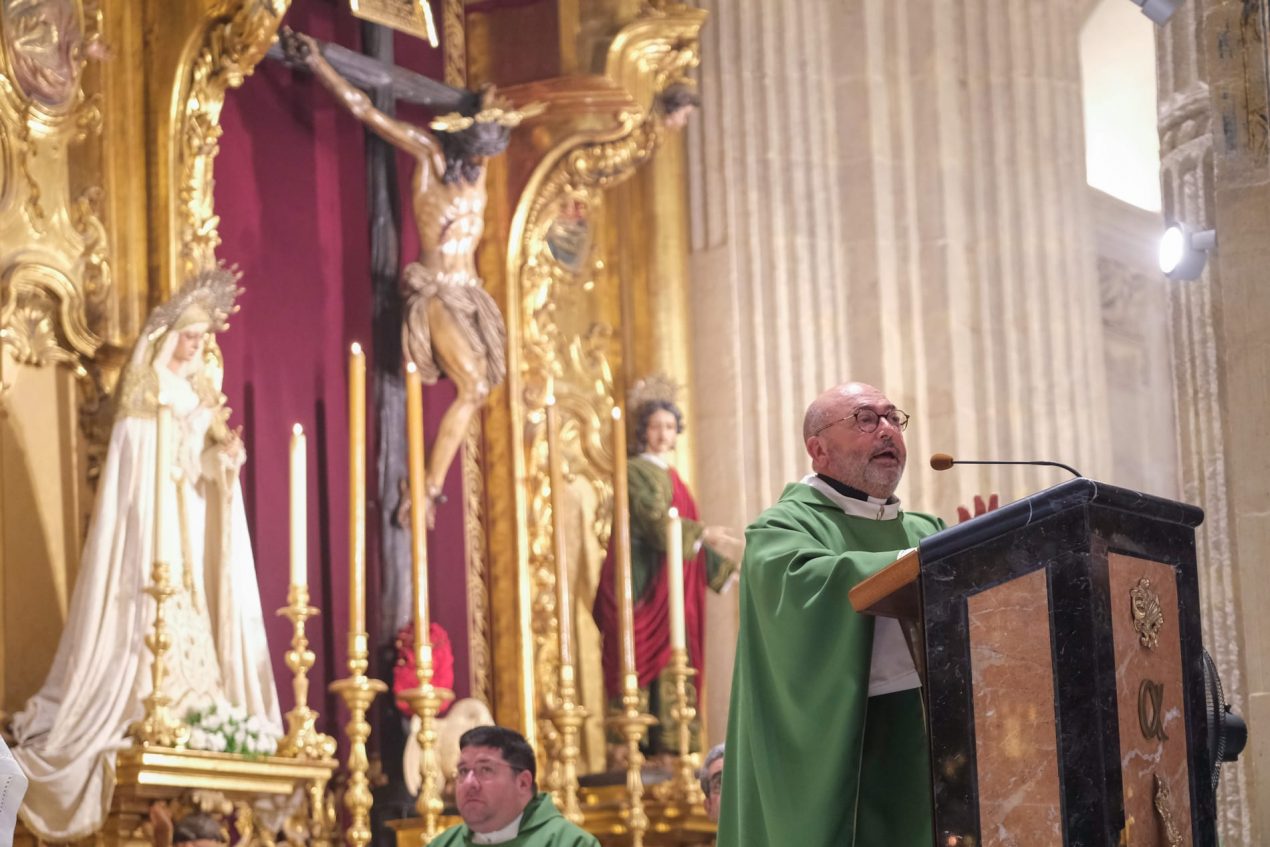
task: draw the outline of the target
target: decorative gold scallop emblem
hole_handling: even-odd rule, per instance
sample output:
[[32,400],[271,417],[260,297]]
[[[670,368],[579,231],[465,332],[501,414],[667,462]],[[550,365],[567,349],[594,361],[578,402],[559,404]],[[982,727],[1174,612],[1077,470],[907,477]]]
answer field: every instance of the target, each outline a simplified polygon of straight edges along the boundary
[[1142,577],[1136,586],[1130,590],[1134,627],[1139,636],[1141,645],[1152,650],[1158,645],[1158,637],[1164,621],[1163,611],[1157,594],[1151,587],[1151,580],[1147,577]]

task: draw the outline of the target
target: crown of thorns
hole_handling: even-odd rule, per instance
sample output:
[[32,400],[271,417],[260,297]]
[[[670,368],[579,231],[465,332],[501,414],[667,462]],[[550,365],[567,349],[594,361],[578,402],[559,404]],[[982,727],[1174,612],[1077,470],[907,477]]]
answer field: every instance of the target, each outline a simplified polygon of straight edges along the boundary
[[498,94],[492,86],[482,91],[481,102],[481,109],[473,115],[465,115],[455,112],[440,116],[431,121],[429,125],[433,130],[450,133],[460,132],[476,124],[486,124],[495,123],[509,129],[517,127],[526,119],[542,113],[547,108],[545,103],[532,103],[518,109],[513,107],[509,101]]

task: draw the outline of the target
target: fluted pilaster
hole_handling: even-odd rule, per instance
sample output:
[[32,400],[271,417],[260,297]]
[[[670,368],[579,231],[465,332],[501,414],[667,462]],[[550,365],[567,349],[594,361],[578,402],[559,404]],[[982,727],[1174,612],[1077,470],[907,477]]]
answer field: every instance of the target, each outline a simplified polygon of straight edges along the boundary
[[[1081,11],[1057,2],[994,0],[803,4],[797,14],[763,0],[708,0],[712,24],[703,36],[703,115],[690,134],[696,441],[702,469],[697,487],[710,518],[743,525],[776,498],[783,484],[807,469],[800,433],[803,409],[819,390],[847,378],[874,382],[916,418],[908,434],[911,463],[901,495],[913,506],[947,515],[975,492],[993,490],[1010,499],[1061,480],[1053,471],[990,469],[936,475],[924,465],[932,450],[986,458],[1059,458],[1104,479],[1110,469],[1101,315],[1085,185],[1077,42]],[[714,676],[709,685],[716,728],[727,681]]]
[[[1242,604],[1235,507],[1231,497],[1236,477],[1256,470],[1239,468],[1250,459],[1231,441],[1230,417],[1242,408],[1261,417],[1267,411],[1264,388],[1249,397],[1232,393],[1224,363],[1229,349],[1222,326],[1223,287],[1247,285],[1250,281],[1224,279],[1224,263],[1215,257],[1198,281],[1173,284],[1170,304],[1182,499],[1203,507],[1206,517],[1197,534],[1204,640],[1216,662],[1228,696],[1238,711],[1248,714],[1244,651],[1266,652],[1265,646],[1241,638]],[[1204,3],[1184,4],[1157,36],[1162,199],[1166,217],[1197,229],[1215,228],[1218,219],[1217,176],[1213,142],[1222,132],[1215,124],[1206,41],[1217,37],[1216,32],[1205,33]],[[1254,837],[1247,756],[1244,761],[1223,768],[1218,804],[1218,830],[1224,844],[1259,844]],[[1261,617],[1260,606],[1251,606],[1253,615]]]

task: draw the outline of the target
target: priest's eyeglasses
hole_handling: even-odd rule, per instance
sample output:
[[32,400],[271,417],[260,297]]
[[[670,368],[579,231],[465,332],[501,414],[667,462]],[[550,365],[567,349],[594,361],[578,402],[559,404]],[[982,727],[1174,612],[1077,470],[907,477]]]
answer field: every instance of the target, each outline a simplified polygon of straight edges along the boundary
[[901,432],[905,430],[910,420],[910,414],[895,408],[881,414],[869,407],[862,407],[846,417],[834,420],[815,431],[812,435],[818,435],[835,424],[854,420],[856,428],[863,433],[872,433],[877,430],[882,420],[885,420]]
[[473,767],[463,766],[458,767],[455,773],[456,777],[456,783],[461,784],[469,777],[474,777],[479,783],[485,783],[492,779],[497,773],[499,768],[509,768],[513,774],[525,769],[515,767],[506,763],[484,762],[478,762]]

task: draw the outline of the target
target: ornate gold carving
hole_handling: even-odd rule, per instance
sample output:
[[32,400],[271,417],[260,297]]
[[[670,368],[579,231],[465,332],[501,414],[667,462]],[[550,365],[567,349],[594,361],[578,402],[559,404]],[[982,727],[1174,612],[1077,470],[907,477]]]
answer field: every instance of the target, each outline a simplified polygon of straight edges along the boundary
[[[89,245],[76,222],[91,227],[86,218],[76,216],[77,205],[70,202],[68,146],[82,141],[100,128],[100,100],[86,97],[81,87],[84,62],[84,18],[78,0],[0,0],[0,14],[4,65],[0,70],[0,228],[0,272],[0,328],[5,329],[3,341],[19,360],[35,366],[65,364],[84,377],[81,357],[90,357],[101,343],[89,327],[80,258],[88,255],[95,268],[108,270],[108,245],[103,237]],[[98,287],[110,285],[108,274],[97,279]],[[96,26],[97,13],[91,13],[89,22]]]
[[[573,136],[548,154],[531,175],[513,221],[507,269],[510,310],[508,325],[520,338],[508,353],[512,420],[525,473],[525,566],[528,573],[533,689],[538,697],[531,715],[552,765],[552,787],[563,778],[556,761],[567,743],[545,716],[561,699],[549,474],[543,413],[548,383],[552,381],[560,415],[560,446],[565,479],[580,480],[595,490],[599,505],[591,526],[602,547],[608,543],[613,505],[612,412],[617,405],[613,368],[614,316],[607,318],[599,284],[607,281],[604,263],[592,257],[588,228],[597,225],[606,190],[628,178],[654,155],[661,133],[655,106],[656,96],[698,62],[697,35],[707,13],[679,6],[667,12],[652,12],[624,28],[612,41],[606,73],[628,96],[609,127]],[[620,717],[626,737],[638,739],[643,720],[637,707]],[[635,810],[642,786],[630,785]],[[631,831],[640,831],[640,821],[632,819]]]
[[434,14],[429,0],[350,0],[350,9],[355,16],[426,40],[435,48],[439,42]]
[[167,288],[172,291],[184,279],[215,264],[215,251],[220,242],[218,231],[219,219],[214,213],[213,167],[222,130],[219,122],[226,89],[240,86],[262,58],[275,38],[277,27],[291,0],[246,0],[228,17],[216,21],[207,30],[175,102],[180,104],[174,165],[176,190],[175,209],[178,258],[172,265],[174,278],[167,281]]
[[1165,840],[1168,847],[1182,847],[1185,841],[1174,820],[1173,813],[1171,791],[1166,780],[1158,773],[1154,774],[1155,787],[1154,806],[1164,830]]
[[605,75],[619,84],[644,108],[651,109],[656,96],[670,86],[687,81],[687,73],[699,63],[699,32],[709,14],[704,10],[679,5],[650,11],[647,15],[623,28],[614,39],[608,53]]
[[1158,644],[1158,637],[1164,621],[1163,611],[1157,594],[1151,587],[1150,578],[1142,577],[1136,586],[1130,590],[1132,611],[1135,629],[1138,633],[1141,645],[1149,649],[1154,649]]
[[82,61],[77,57],[82,43],[82,27],[78,5],[74,0],[3,0],[0,11],[3,21],[4,42],[13,80],[24,96],[49,108],[63,107],[73,100],[77,92]]
[[69,278],[57,270],[43,265],[21,264],[12,267],[0,277],[0,327],[5,331],[0,338],[0,349],[9,346],[16,361],[38,367],[64,363],[79,376],[87,376],[80,362],[79,355],[90,355],[101,343],[87,328],[81,308],[82,301]]
[[445,61],[444,79],[447,84],[458,87],[467,87],[466,27],[464,5],[464,0],[442,0],[443,5],[442,18],[442,36],[444,40],[443,52]]
[[113,287],[110,261],[108,234],[100,216],[104,192],[100,187],[92,186],[83,191],[70,209],[71,224],[82,239],[83,245],[79,260],[79,270],[89,326],[102,326],[106,320],[110,293]]

